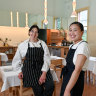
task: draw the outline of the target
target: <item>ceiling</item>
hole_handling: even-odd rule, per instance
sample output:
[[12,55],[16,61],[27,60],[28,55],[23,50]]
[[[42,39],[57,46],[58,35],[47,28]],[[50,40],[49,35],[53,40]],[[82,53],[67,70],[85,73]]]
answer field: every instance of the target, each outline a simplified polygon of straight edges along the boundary
[[[16,11],[23,12],[27,12],[35,15],[40,14],[42,14],[43,16],[44,12],[44,0],[0,0],[0,10]],[[68,13],[71,14],[69,10],[72,10],[72,0],[47,0],[48,2],[48,16],[51,16],[64,17],[68,16]]]

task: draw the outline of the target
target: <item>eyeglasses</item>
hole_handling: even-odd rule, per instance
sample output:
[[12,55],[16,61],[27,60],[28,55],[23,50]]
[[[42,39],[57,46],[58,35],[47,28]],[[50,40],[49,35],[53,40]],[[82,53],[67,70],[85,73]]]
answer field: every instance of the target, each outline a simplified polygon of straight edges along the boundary
[[31,30],[32,33],[38,33],[38,31],[35,31]]

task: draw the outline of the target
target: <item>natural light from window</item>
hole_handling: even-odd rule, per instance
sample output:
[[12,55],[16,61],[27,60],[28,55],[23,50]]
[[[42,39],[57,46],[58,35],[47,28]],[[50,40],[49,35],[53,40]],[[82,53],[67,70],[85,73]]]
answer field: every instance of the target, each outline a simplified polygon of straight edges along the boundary
[[84,27],[84,33],[82,37],[83,40],[87,41],[87,34],[88,24],[87,26],[88,22],[88,10],[86,10],[78,12],[78,21],[82,23]]

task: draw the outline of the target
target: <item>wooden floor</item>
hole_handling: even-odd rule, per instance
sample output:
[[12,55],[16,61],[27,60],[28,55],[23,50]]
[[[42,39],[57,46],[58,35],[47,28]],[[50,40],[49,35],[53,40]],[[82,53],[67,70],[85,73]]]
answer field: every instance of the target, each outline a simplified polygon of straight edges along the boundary
[[[85,82],[84,89],[83,96],[96,96],[96,85],[93,86],[92,83],[89,83],[89,84]],[[57,84],[56,88],[57,90],[57,94],[56,92],[57,95],[55,96],[60,96],[59,93],[60,95],[60,90],[61,84]]]
[[[89,82],[87,77],[87,81],[86,78],[84,84],[84,89],[83,96],[96,96],[96,81],[94,86],[92,83],[92,75],[91,77],[91,81]],[[61,82],[57,84],[56,87],[57,91],[56,89],[56,96],[60,96]],[[59,74],[60,73],[56,73],[58,74],[58,79],[60,77]]]
[[[84,91],[83,96],[96,96],[96,82],[95,85],[92,85],[92,79],[90,83],[87,81],[88,82],[85,81],[84,87]],[[60,96],[60,94],[61,82],[60,82],[56,84],[56,96]],[[0,93],[0,96],[9,96],[8,91],[7,89],[4,95],[4,91],[3,93]],[[1,88],[1,82],[0,84],[0,90]],[[58,74],[58,73],[57,72],[57,74]],[[59,78],[59,75],[58,76]]]

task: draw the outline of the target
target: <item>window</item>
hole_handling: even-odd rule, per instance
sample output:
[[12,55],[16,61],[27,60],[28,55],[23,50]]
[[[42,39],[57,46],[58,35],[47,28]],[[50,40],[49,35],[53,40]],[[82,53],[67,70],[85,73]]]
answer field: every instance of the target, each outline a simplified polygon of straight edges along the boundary
[[61,19],[59,18],[55,18],[55,29],[60,29],[61,27]]
[[78,12],[78,21],[82,23],[84,27],[84,33],[82,37],[83,40],[87,41],[87,35],[88,23],[88,10],[85,10]]

